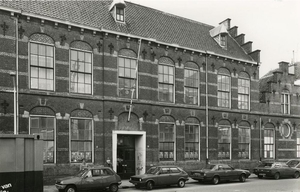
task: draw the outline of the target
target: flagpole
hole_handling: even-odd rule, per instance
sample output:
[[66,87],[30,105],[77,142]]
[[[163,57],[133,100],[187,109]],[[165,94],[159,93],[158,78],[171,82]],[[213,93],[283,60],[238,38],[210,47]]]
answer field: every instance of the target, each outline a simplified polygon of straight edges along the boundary
[[136,75],[136,82],[132,88],[130,89],[132,90],[130,104],[129,112],[127,121],[129,122],[130,120],[132,108],[133,99],[134,95],[134,91],[136,88],[137,86],[138,88],[138,72],[137,74],[138,68],[138,62],[140,55],[141,43],[141,39],[138,40],[139,46],[138,53],[136,63],[135,73]]

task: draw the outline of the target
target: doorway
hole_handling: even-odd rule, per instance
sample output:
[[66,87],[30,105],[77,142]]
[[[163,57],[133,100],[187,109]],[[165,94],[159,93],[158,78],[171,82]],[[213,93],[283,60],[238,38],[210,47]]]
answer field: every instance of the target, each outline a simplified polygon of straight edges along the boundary
[[128,179],[131,177],[129,176],[135,175],[135,136],[133,135],[118,135],[117,138],[117,174],[123,179]]
[[120,176],[123,179],[127,179],[131,177],[129,176],[145,173],[146,159],[146,132],[142,131],[133,131],[113,130],[112,139],[112,146],[113,152],[112,156],[113,168]]

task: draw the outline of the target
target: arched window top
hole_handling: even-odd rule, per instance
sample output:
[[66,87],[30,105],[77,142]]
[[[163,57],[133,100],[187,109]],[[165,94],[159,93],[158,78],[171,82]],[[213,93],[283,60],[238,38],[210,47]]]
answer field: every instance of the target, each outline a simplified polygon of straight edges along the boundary
[[244,72],[240,72],[239,77],[239,78],[250,79],[250,77],[248,73]]
[[83,50],[92,51],[92,47],[87,43],[83,41],[73,41],[70,45],[71,48],[74,48]]
[[54,44],[54,40],[49,36],[45,34],[37,33],[33,34],[32,34],[29,39],[31,40],[29,41],[33,41],[49,44]]
[[229,75],[230,75],[230,71],[228,69],[221,67],[223,68],[219,68],[218,73],[218,74]]
[[231,126],[231,124],[229,120],[223,120],[225,119],[219,121],[219,126]]
[[138,56],[136,54],[133,50],[129,49],[121,49],[119,52],[119,56],[122,56],[135,58]]
[[163,123],[163,122],[166,123],[174,123],[175,121],[173,117],[164,115],[164,117],[163,115],[160,119],[160,122]]
[[186,119],[185,123],[188,124],[198,124],[196,125],[200,124],[199,120],[197,118],[193,117],[190,117]]
[[91,112],[87,110],[77,109],[71,112],[71,117],[76,117],[89,118],[93,118],[93,116]]
[[196,63],[192,62],[186,62],[185,65],[185,67],[194,69],[198,70],[198,65]]
[[287,88],[283,88],[282,91],[282,93],[289,94],[290,94],[290,92]]
[[159,60],[159,64],[167,64],[174,65],[173,59],[172,61],[170,58],[166,57],[161,57]]
[[30,114],[33,115],[42,115],[55,116],[55,112],[50,107],[44,106],[39,106],[35,107],[30,110]]
[[246,121],[242,121],[239,123],[239,127],[248,128],[250,128],[250,123]]
[[268,123],[264,125],[264,128],[270,128],[274,129],[275,128],[273,124],[272,123]]

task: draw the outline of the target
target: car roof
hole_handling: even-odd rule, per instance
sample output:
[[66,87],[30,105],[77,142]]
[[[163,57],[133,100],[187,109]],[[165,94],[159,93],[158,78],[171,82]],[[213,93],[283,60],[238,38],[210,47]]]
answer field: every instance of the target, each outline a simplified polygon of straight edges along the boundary
[[152,166],[154,167],[167,168],[178,168],[178,166],[170,165],[160,165],[158,166]]

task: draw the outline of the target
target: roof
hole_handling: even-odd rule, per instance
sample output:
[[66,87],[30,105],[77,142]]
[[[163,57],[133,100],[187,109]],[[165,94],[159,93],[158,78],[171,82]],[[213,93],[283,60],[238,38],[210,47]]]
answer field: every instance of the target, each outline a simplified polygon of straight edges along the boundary
[[125,23],[120,23],[116,22],[109,11],[109,8],[112,2],[111,0],[87,0],[83,1],[75,0],[67,0],[28,1],[2,0],[0,3],[0,8],[11,8],[19,10],[24,14],[27,13],[43,17],[48,17],[70,23],[70,25],[75,24],[99,29],[103,29],[120,33],[152,39],[170,44],[177,44],[181,47],[184,47],[201,51],[208,51],[218,55],[243,60],[249,62],[255,62],[241,47],[232,37],[228,38],[227,50],[223,49],[210,35],[210,30],[215,27],[188,19],[160,11],[147,7],[135,4],[130,2],[126,2],[125,17]]

